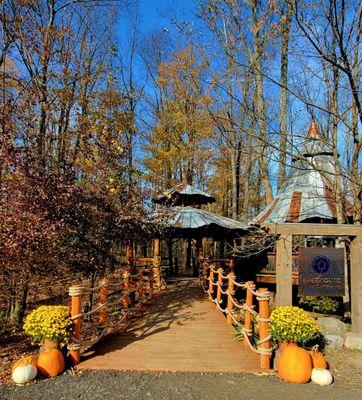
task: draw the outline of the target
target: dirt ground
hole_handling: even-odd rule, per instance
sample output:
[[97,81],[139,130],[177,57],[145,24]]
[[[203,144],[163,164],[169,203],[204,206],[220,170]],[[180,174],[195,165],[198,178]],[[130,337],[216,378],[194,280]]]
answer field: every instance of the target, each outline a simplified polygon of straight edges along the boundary
[[260,374],[196,373],[141,372],[99,371],[69,371],[59,377],[45,380],[39,380],[22,387],[11,384],[0,386],[0,400],[104,400],[133,399],[162,400],[213,399],[218,400],[237,399],[289,400],[305,400],[309,399],[324,400],[340,400],[345,398],[349,400],[362,400],[362,352],[354,352],[344,349],[326,354],[334,377],[334,383],[327,387],[320,387],[312,383],[301,385],[283,382],[275,376]]
[[275,400],[282,398],[289,400],[304,400],[308,399],[327,400],[339,400],[345,398],[349,400],[360,400],[362,396],[362,386],[360,380],[358,386],[349,384],[337,378],[333,385],[326,387],[320,387],[312,383],[301,385],[282,382],[275,376],[258,376],[251,374],[228,374],[176,373],[125,372],[111,371],[88,371],[78,375],[66,374],[58,378],[45,380],[30,384],[24,387],[18,387],[13,385],[0,387],[0,399],[5,400],[95,400],[142,399],[153,400],[182,400],[193,399],[202,400],[206,399],[225,400],[252,399]]

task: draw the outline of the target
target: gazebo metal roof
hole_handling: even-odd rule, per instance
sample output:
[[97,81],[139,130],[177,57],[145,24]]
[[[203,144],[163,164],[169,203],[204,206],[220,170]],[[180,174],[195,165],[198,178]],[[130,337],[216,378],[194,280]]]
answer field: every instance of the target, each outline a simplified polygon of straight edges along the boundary
[[155,203],[167,205],[180,206],[198,205],[214,203],[216,201],[214,197],[209,194],[186,183],[179,183],[154,200]]
[[191,207],[173,207],[169,209],[170,213],[168,224],[167,233],[177,237],[191,237],[195,238],[200,237],[210,237],[218,239],[228,237],[247,234],[251,229],[249,226],[238,221],[215,214],[208,211]]

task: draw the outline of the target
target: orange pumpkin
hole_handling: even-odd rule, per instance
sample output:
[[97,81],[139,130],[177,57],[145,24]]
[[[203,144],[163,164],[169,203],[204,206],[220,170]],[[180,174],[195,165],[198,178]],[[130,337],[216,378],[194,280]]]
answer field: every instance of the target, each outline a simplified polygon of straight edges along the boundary
[[281,353],[278,362],[278,374],[281,379],[291,382],[298,383],[305,383],[309,381],[311,377],[312,369],[312,359],[310,354],[308,351],[301,348],[295,343],[289,343]]
[[316,368],[327,369],[328,365],[322,353],[317,350],[319,349],[312,349],[311,352],[312,360],[313,364],[313,368]]
[[36,369],[37,367],[37,358],[32,355],[28,355],[30,356],[25,356],[21,357],[18,361],[15,362],[12,368],[12,372],[14,372],[15,369],[20,366],[33,365]]
[[279,342],[279,345],[278,346],[281,352],[288,346],[289,342],[288,342],[282,341],[284,342]]
[[38,371],[45,377],[54,377],[62,373],[65,367],[65,361],[63,355],[60,350],[56,349],[49,349],[51,350],[46,350],[42,352],[39,356],[38,361]]

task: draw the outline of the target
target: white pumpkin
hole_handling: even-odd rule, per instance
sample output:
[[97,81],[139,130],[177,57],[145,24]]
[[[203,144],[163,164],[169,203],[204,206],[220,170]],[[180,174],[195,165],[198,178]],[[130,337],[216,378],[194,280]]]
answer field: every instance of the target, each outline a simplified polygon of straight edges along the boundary
[[37,374],[37,369],[35,366],[31,365],[23,365],[16,368],[15,369],[12,374],[12,377],[14,381],[17,385],[24,385],[24,384],[29,382],[35,378]]
[[313,382],[321,386],[323,386],[330,385],[333,381],[333,377],[329,370],[320,368],[313,368],[311,376],[312,383]]

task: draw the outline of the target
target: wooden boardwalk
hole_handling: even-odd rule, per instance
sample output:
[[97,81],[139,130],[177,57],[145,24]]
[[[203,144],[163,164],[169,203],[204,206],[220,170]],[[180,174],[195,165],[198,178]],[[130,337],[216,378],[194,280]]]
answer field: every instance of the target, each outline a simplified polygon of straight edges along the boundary
[[152,305],[145,308],[145,312],[124,332],[114,337],[109,338],[95,347],[93,354],[79,364],[78,368],[85,369],[145,370],[158,371],[220,372],[254,372],[259,371],[259,356],[248,349],[244,349],[243,343],[235,341],[233,328],[227,324],[224,317],[207,298],[194,280],[187,280],[178,282],[169,286],[165,293],[155,299]]

